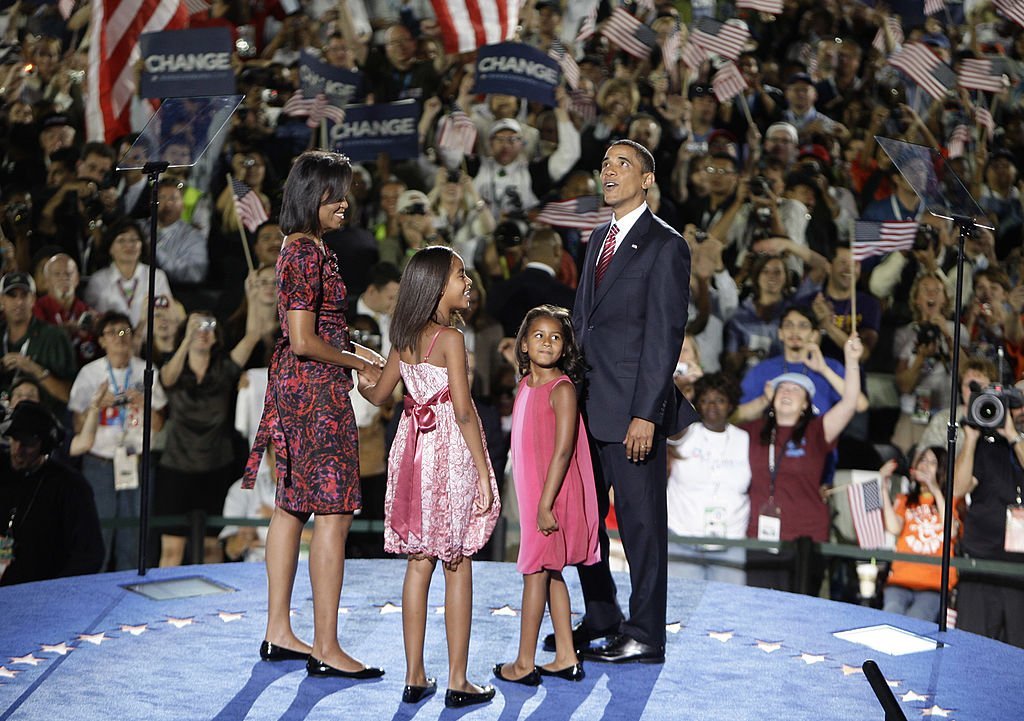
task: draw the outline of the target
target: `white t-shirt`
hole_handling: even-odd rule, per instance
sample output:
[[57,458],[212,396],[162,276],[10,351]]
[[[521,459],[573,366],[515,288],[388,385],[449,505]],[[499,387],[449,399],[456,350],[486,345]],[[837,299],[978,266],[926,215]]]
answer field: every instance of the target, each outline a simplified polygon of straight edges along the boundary
[[[130,388],[143,393],[145,361],[133,356],[126,368],[112,368],[107,358],[103,357],[87,364],[80,370],[72,386],[68,408],[75,413],[84,413],[101,383],[106,380],[115,396]],[[143,426],[141,409],[126,405],[100,409],[99,423],[91,453],[102,458],[113,459],[117,447],[123,443],[131,452],[140,453],[142,449]],[[167,405],[166,397],[158,378],[154,377],[153,394],[153,410],[160,410]]]
[[[149,292],[148,265],[139,262],[131,279],[125,280],[115,266],[111,265],[98,271],[91,276],[84,292],[84,297],[87,303],[98,312],[116,311],[126,314],[129,318],[133,327],[137,326],[146,310],[146,298]],[[158,268],[155,277],[156,296],[173,297],[166,274]]]
[[671,441],[669,473],[667,496],[669,529],[678,536],[713,536],[737,539],[746,537],[749,514],[749,500],[748,491],[751,479],[748,454],[749,433],[730,424],[722,434],[710,431],[701,422],[692,423],[679,441]]

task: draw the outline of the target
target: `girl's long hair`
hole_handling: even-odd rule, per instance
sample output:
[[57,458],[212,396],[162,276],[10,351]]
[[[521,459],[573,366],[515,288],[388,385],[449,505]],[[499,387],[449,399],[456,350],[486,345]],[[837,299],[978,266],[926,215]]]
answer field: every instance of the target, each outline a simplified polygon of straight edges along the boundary
[[[802,440],[808,426],[814,417],[813,403],[809,397],[807,405],[794,425],[790,441],[795,444],[799,444]],[[764,413],[765,421],[759,436],[761,445],[770,445],[772,431],[777,428],[777,421],[774,409],[774,395]]]
[[581,351],[576,344],[570,312],[561,306],[543,305],[531,309],[524,318],[517,335],[515,346],[515,355],[519,372],[524,376],[530,372],[530,359],[522,347],[533,321],[543,317],[552,319],[560,325],[563,341],[563,351],[557,365],[573,383],[577,390],[577,395],[582,397],[586,366]]
[[[937,462],[936,475],[936,479],[938,487],[943,489],[943,493],[947,493],[945,473],[947,454],[947,449],[942,446],[930,446],[919,450],[915,454],[913,466],[916,466],[926,451],[931,450],[935,456]],[[907,507],[911,507],[920,505],[920,495],[923,488],[921,483],[910,475],[910,488],[907,498]]]
[[[457,255],[449,246],[430,246],[420,250],[413,255],[403,272],[395,307],[390,326],[390,336],[393,346],[400,351],[405,350],[415,353],[422,333],[435,317],[440,300],[445,290],[452,264]],[[459,314],[453,314],[456,321]],[[453,319],[446,319],[450,325]]]

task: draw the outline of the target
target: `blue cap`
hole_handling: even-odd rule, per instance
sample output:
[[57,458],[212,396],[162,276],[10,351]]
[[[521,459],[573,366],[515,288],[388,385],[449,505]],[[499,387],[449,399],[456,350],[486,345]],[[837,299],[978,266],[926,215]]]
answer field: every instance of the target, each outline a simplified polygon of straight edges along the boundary
[[801,387],[807,392],[809,400],[813,400],[816,389],[812,380],[806,375],[802,373],[792,372],[788,372],[775,377],[771,382],[772,389],[774,393],[779,385],[784,382],[792,383]]

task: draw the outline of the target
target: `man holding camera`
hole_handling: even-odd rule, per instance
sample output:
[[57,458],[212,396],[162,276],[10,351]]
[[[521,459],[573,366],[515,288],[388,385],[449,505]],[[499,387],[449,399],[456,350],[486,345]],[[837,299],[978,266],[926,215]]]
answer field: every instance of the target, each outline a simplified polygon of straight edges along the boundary
[[[973,393],[967,404],[967,421],[961,425],[964,441],[956,462],[954,481],[954,495],[961,498],[970,492],[971,502],[966,513],[961,550],[964,557],[1024,564],[1024,506],[1021,501],[1024,490],[1024,427],[1024,381],[1019,381],[1016,387],[998,390],[994,387]],[[961,569],[958,586],[958,628],[1024,648],[1024,578]]]

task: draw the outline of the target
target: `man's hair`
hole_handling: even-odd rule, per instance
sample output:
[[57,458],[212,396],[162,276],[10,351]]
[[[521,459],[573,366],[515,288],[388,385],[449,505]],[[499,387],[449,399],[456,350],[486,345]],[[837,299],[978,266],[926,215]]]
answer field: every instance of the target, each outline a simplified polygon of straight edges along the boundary
[[642,173],[651,173],[655,172],[655,161],[653,156],[649,150],[641,144],[635,141],[627,139],[620,139],[611,143],[609,147],[613,147],[617,145],[623,145],[633,148],[639,159]]
[[108,159],[112,163],[116,162],[116,155],[114,150],[109,146],[104,143],[97,141],[91,141],[84,144],[79,159],[84,160],[90,155],[96,155]]
[[378,289],[382,289],[390,283],[400,283],[401,279],[401,273],[395,265],[389,262],[379,262],[369,268],[369,279],[368,286]]

